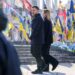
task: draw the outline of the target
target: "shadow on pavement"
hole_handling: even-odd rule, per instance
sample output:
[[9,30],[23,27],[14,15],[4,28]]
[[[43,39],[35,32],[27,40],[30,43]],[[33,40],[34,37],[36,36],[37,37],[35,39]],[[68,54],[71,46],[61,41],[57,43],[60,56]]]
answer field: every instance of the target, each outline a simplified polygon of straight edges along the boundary
[[65,66],[69,68],[72,67],[72,63],[60,63],[60,65]]
[[[43,74],[39,74],[40,75],[67,75],[65,73],[55,72],[43,72]],[[21,66],[31,72],[31,68],[27,65],[23,66]],[[32,73],[31,75],[33,75]],[[35,75],[36,75],[36,74],[35,73]],[[38,74],[37,74],[37,75],[38,75]]]
[[58,72],[51,72],[47,73],[45,72],[41,75],[66,75],[66,74]]

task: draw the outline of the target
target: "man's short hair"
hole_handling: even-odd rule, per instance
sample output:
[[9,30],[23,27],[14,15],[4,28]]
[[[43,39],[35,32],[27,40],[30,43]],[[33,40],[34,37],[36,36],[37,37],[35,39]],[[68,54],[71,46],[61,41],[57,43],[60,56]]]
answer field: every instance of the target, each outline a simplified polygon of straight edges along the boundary
[[38,10],[40,9],[38,8],[40,7],[36,6],[31,7],[34,8]]

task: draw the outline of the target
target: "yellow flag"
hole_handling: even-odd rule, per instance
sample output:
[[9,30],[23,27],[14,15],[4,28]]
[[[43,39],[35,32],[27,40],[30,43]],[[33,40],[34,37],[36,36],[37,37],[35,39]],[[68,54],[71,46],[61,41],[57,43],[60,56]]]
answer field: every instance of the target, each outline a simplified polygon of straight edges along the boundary
[[58,18],[55,26],[56,31],[58,34],[62,34],[62,31],[61,26]]
[[25,29],[23,27],[22,23],[20,23],[19,30],[22,31],[23,35],[23,36],[26,40],[28,43],[29,39]]
[[68,30],[68,35],[67,33],[68,40],[71,40],[73,35],[73,30],[71,29],[72,30]]
[[20,23],[19,30],[22,31],[24,29],[22,23]]
[[14,26],[11,22],[9,23],[8,24],[8,28],[9,30],[14,28]]

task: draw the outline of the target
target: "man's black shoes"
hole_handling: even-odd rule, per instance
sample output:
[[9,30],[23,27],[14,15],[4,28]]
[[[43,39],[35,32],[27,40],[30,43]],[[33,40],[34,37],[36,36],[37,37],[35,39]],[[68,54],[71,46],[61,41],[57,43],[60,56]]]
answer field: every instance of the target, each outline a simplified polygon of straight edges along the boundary
[[42,70],[36,69],[38,70],[33,71],[32,74],[42,74]]
[[44,66],[43,71],[44,72],[49,72],[49,64],[48,64]]

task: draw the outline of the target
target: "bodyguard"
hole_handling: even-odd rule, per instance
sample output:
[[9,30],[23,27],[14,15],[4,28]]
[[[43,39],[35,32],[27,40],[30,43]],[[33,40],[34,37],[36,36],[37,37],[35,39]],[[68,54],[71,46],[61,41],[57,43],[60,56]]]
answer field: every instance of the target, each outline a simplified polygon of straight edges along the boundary
[[5,37],[2,32],[2,31],[6,29],[7,24],[8,20],[7,18],[3,13],[2,9],[0,9],[0,75],[23,75],[21,73],[19,60],[15,49],[12,45]]

